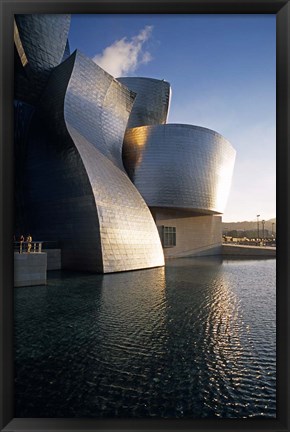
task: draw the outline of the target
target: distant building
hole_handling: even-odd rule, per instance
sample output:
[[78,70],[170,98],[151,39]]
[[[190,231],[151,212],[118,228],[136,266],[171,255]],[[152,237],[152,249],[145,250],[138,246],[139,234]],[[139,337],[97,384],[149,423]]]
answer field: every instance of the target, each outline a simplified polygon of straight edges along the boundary
[[153,267],[164,265],[164,257],[193,256],[219,253],[221,246],[221,216],[228,196],[235,159],[235,151],[227,140],[217,133],[208,129],[189,125],[167,124],[171,93],[170,86],[166,81],[147,78],[123,78],[115,79],[79,51],[70,54],[67,38],[70,19],[69,15],[17,15],[15,19],[15,149],[16,193],[15,200],[16,220],[15,232],[32,232],[35,239],[57,241],[61,244],[63,268],[94,271],[105,273]]

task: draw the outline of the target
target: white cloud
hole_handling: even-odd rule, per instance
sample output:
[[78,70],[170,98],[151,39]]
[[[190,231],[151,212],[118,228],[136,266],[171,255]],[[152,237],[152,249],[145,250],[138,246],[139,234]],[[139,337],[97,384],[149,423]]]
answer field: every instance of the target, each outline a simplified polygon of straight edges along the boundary
[[147,26],[140,31],[138,35],[133,37],[129,40],[125,37],[116,41],[110,46],[104,49],[102,53],[94,56],[93,61],[109,73],[115,77],[119,77],[130,72],[134,72],[139,65],[147,63],[153,59],[148,51],[143,52],[142,48],[144,44],[150,37],[153,27],[151,26]]

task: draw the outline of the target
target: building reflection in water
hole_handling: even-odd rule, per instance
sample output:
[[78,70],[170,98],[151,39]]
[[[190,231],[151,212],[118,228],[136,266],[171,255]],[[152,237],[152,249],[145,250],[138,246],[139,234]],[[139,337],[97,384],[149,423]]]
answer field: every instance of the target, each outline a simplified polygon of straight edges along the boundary
[[239,296],[233,287],[238,284],[229,270],[225,268],[221,258],[173,260],[172,266],[168,261],[166,279],[167,284],[166,295],[167,343],[168,355],[164,372],[171,380],[170,386],[174,397],[168,413],[174,412],[174,404],[179,408],[180,416],[192,414],[197,417],[209,416],[226,417],[250,417],[257,409],[262,417],[268,409],[265,394],[273,407],[275,403],[275,397],[258,355],[248,316],[243,317],[244,309]]
[[[16,396],[18,417],[129,417],[194,418],[211,417],[234,418],[267,416],[275,417],[275,314],[273,282],[275,267],[273,262],[252,261],[227,263],[218,258],[187,258],[168,261],[166,267],[131,272],[102,275],[89,275],[61,272],[49,278],[48,286],[15,290],[15,319],[16,365],[17,375]],[[259,288],[253,291],[250,280]],[[261,280],[261,274],[267,274],[267,280]]]

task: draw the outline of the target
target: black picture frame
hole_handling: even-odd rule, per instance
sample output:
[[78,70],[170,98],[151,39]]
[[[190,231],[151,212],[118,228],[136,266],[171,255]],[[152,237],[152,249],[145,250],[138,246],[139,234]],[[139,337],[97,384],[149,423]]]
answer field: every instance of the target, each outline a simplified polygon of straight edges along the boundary
[[[73,0],[48,0],[38,1],[0,0],[1,62],[1,98],[0,113],[1,117],[0,176],[0,257],[1,297],[0,306],[1,331],[0,362],[1,366],[0,399],[0,422],[1,430],[6,432],[19,431],[134,431],[176,431],[180,430],[235,431],[274,431],[285,432],[289,430],[290,395],[289,386],[289,318],[290,313],[288,285],[289,279],[289,187],[290,151],[289,141],[290,117],[290,90],[289,86],[290,68],[290,3],[285,0],[185,0],[181,1],[171,0],[124,1],[120,0],[93,0],[89,1]],[[276,14],[277,30],[277,208],[277,367],[277,418],[265,420],[259,419],[243,419],[198,420],[178,419],[174,420],[128,419],[28,419],[14,418],[13,411],[14,400],[13,389],[14,382],[13,363],[13,245],[11,240],[13,236],[13,159],[13,16],[20,13],[119,13],[158,13],[187,14],[191,13],[256,14]]]

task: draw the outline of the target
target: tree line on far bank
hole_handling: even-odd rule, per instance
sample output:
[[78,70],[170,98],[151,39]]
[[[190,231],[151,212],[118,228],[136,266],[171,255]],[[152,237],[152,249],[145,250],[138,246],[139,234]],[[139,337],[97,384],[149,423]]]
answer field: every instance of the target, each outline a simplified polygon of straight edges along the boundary
[[[224,236],[236,238],[244,238],[253,239],[258,237],[258,235],[257,230],[223,230],[222,235]],[[273,238],[272,232],[267,229],[264,229],[264,234],[262,229],[260,229],[259,234],[259,238]],[[275,234],[274,232],[274,236],[275,238]]]

